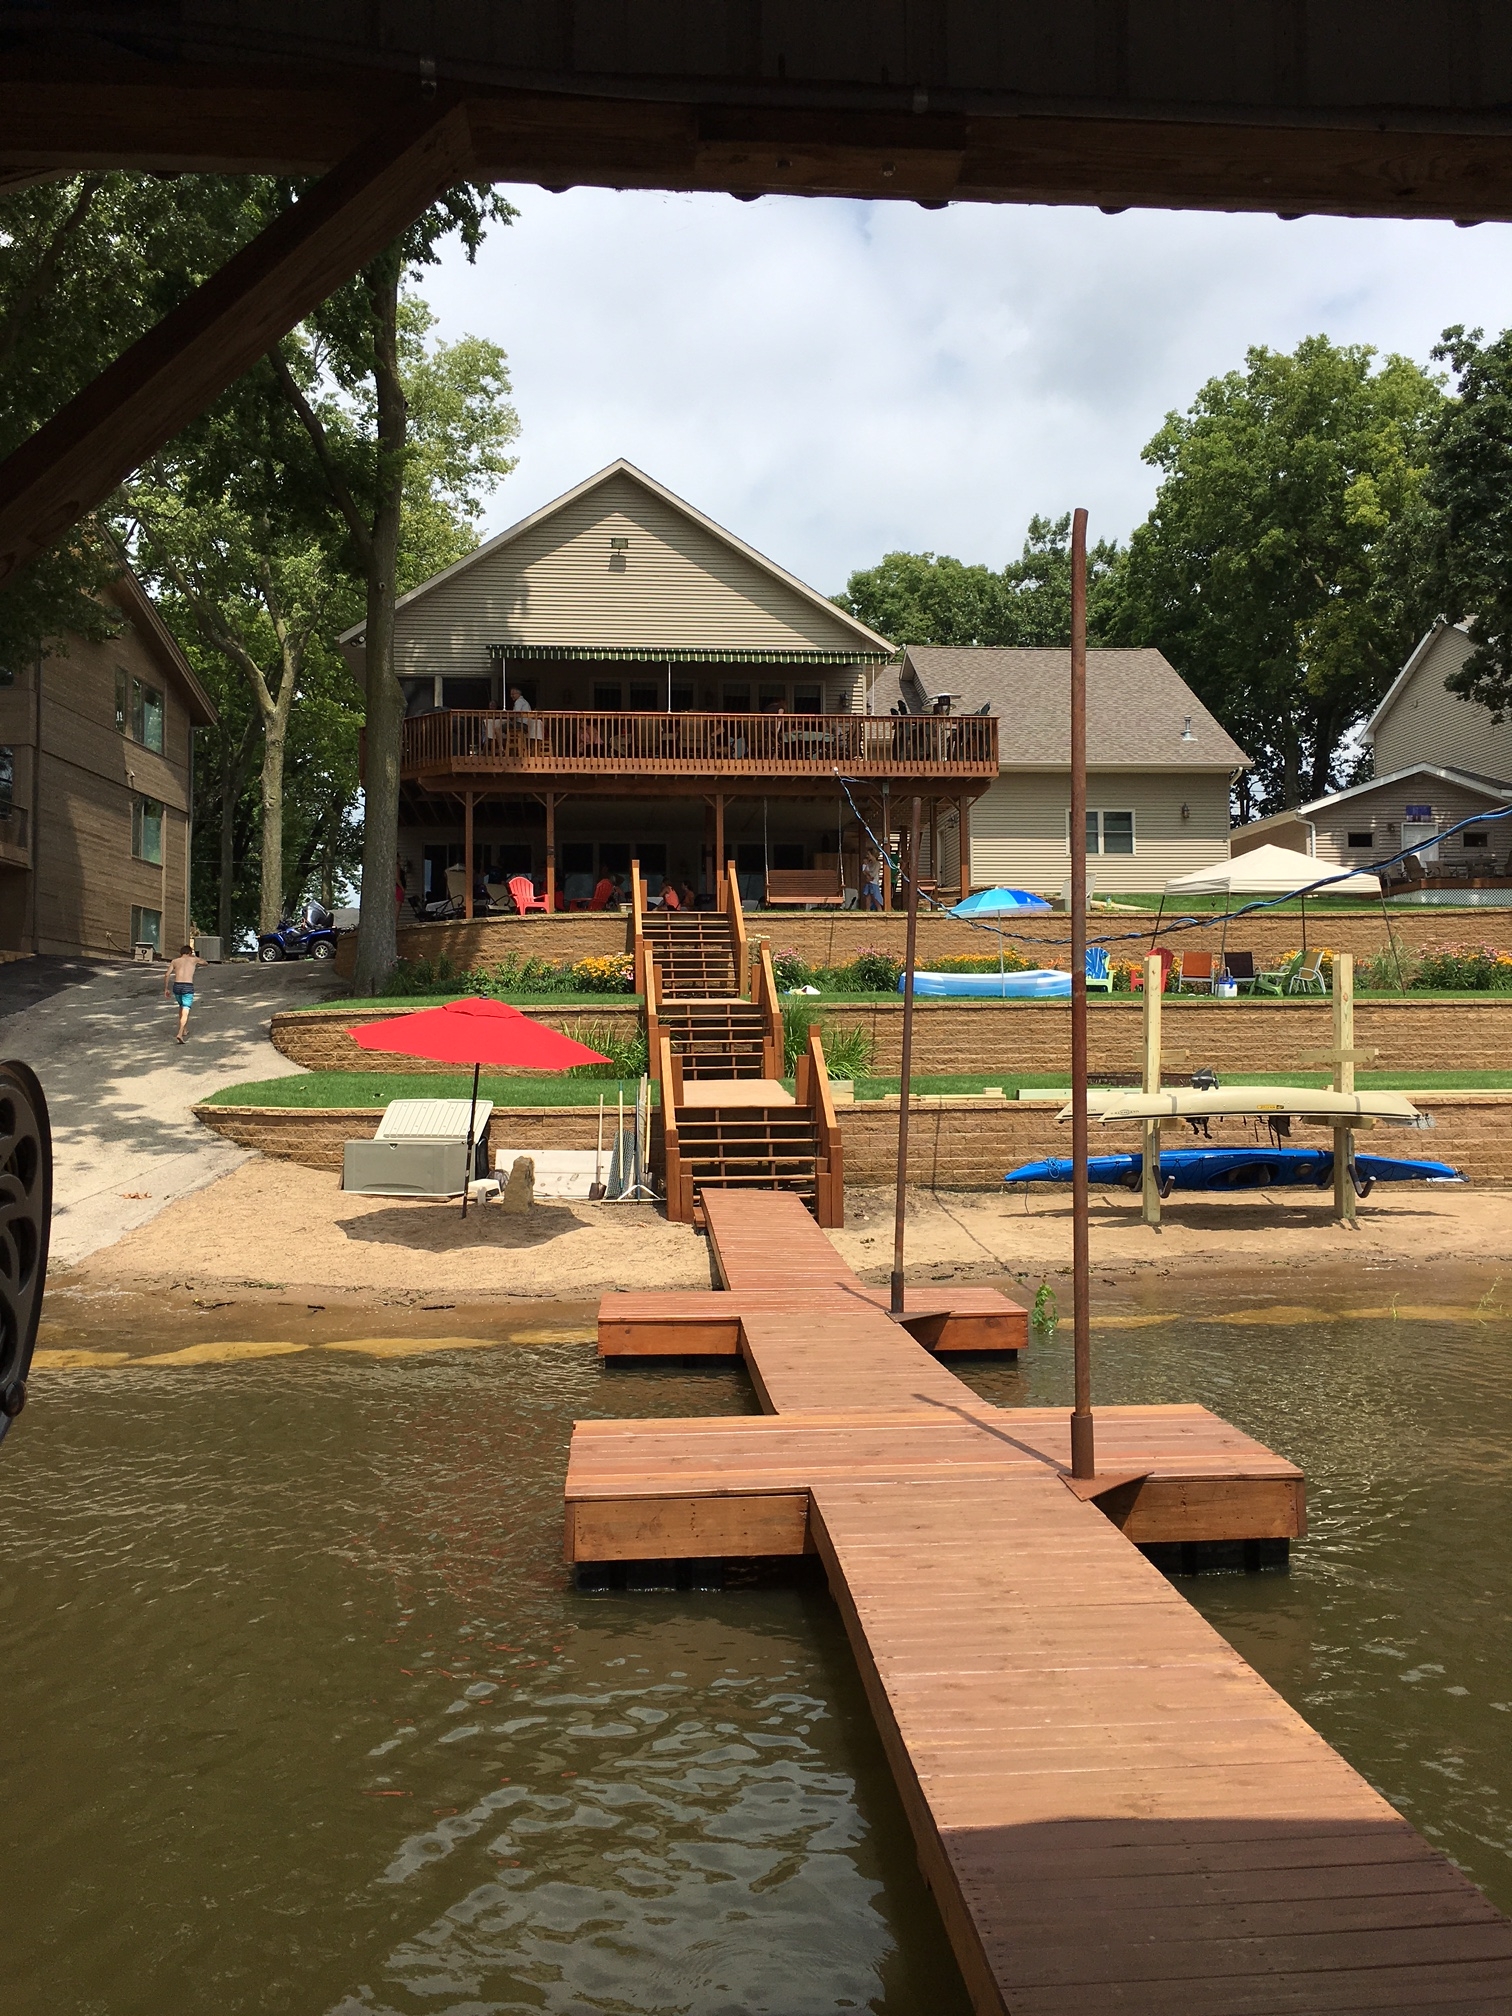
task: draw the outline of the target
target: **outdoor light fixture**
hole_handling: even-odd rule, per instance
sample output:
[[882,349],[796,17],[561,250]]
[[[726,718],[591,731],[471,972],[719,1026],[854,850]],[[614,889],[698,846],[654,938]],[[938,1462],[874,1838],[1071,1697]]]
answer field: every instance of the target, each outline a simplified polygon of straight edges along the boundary
[[1180,816],[1183,822],[1190,820],[1190,808],[1188,803],[1183,802],[1180,807]]
[[629,536],[611,536],[609,543],[611,551],[628,551],[630,544]]

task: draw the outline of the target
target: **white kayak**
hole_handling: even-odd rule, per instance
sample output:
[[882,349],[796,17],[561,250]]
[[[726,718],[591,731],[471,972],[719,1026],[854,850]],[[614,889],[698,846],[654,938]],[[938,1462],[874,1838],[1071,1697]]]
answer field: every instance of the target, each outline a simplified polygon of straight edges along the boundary
[[[1363,1126],[1378,1123],[1423,1128],[1433,1126],[1432,1116],[1423,1114],[1402,1093],[1370,1090],[1346,1094],[1327,1089],[1277,1086],[1243,1086],[1209,1090],[1177,1089],[1155,1093],[1097,1088],[1089,1094],[1089,1116],[1099,1122],[1287,1116],[1332,1125]],[[1056,1116],[1063,1123],[1071,1118],[1069,1103]]]

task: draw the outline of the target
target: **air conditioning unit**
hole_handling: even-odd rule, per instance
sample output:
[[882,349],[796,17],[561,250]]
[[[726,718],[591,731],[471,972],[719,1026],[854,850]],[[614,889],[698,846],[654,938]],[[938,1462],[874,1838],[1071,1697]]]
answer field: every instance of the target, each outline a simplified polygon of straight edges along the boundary
[[223,942],[220,934],[201,934],[196,936],[194,943],[197,956],[208,963],[223,963]]

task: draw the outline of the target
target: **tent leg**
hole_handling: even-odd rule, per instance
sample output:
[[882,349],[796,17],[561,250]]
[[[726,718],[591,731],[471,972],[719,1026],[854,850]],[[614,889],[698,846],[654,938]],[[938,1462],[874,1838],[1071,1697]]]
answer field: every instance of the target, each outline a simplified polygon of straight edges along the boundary
[[1152,931],[1151,952],[1155,950],[1156,942],[1163,917],[1164,901],[1164,892],[1162,891],[1158,907],[1156,924]]

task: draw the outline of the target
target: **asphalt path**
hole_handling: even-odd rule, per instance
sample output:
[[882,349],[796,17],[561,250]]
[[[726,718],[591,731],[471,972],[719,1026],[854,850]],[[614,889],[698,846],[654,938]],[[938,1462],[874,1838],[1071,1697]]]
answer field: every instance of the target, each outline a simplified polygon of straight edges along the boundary
[[310,1004],[334,992],[333,975],[310,961],[266,968],[242,961],[200,968],[188,1040],[175,1044],[176,1010],[162,998],[164,967],[40,958],[0,966],[0,1059],[22,1058],[38,1073],[48,1100],[53,1131],[55,1176],[52,1257],[59,1264],[77,1262],[151,1219],[171,1200],[204,1187],[247,1159],[248,1152],[218,1138],[193,1118],[192,1106],[225,1084],[292,1074],[299,1069],[274,1050],[268,1038],[270,1016],[280,1009]]

